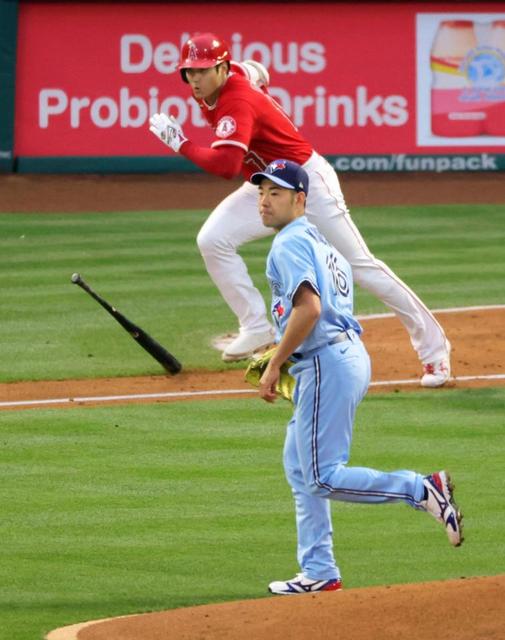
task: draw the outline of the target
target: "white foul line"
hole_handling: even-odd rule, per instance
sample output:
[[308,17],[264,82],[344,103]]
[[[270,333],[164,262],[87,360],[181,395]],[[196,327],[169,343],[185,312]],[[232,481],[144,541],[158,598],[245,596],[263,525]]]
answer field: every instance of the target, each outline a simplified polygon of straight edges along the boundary
[[[469,311],[494,310],[505,309],[505,305],[485,305],[462,307],[435,309],[429,310],[433,313],[443,314],[444,313],[456,313]],[[389,318],[396,317],[396,314],[389,312],[373,314],[362,314],[354,316],[359,320]]]
[[[239,389],[223,390],[219,390],[168,392],[164,392],[144,394],[133,394],[102,396],[95,396],[33,400],[0,402],[0,407],[6,407],[4,408],[40,405],[50,405],[96,403],[130,400],[159,399],[176,398],[189,398],[203,396],[215,396],[253,394],[257,394],[257,389]],[[501,380],[505,379],[505,374],[494,374],[490,375],[462,376],[451,377],[450,380],[456,382],[486,380]],[[376,381],[370,382],[370,387],[379,386],[412,385],[419,385],[419,379],[404,379],[402,380]]]
[[[463,376],[454,376],[449,379],[449,382],[457,382],[485,380],[500,380],[505,379],[505,374],[493,374],[489,375]],[[407,379],[405,380],[379,381],[374,381],[370,383],[369,387],[376,386],[391,386],[400,384],[403,385],[416,384],[420,385],[419,379]]]
[[[130,400],[177,398],[205,396],[250,394],[257,393],[257,389],[237,389],[235,390],[216,390],[181,392],[166,392],[160,393],[86,397],[61,398],[36,400],[0,402],[0,407],[15,407],[41,405],[55,405],[81,403],[94,403]],[[505,309],[505,305],[478,305],[480,306],[458,307],[431,310],[435,313],[452,313],[483,310]],[[505,374],[492,374],[494,375],[460,376],[452,377],[449,381],[504,380]],[[374,381],[370,383],[370,387],[379,386],[410,385],[419,384],[419,380],[415,379],[406,380]],[[355,316],[360,320],[396,317],[394,313],[388,313],[360,315]]]
[[177,392],[164,392],[144,394],[132,394],[120,395],[61,398],[38,400],[4,402],[0,402],[0,407],[25,406],[43,404],[56,404],[91,403],[115,401],[128,400],[177,398],[213,395],[229,395],[247,393],[257,393],[256,389],[237,389],[235,390],[215,390],[199,391]]

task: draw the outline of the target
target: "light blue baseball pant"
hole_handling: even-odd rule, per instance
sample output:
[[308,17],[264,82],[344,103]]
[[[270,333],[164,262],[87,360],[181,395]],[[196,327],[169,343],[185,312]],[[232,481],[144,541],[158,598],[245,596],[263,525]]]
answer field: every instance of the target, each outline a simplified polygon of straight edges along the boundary
[[325,347],[299,361],[291,367],[290,372],[296,379],[294,414],[288,425],[284,449],[284,469],[295,499],[298,544],[297,551],[298,561],[304,576],[317,581],[341,577],[333,553],[330,500],[366,503],[379,503],[403,501],[417,508],[424,495],[423,476],[408,470],[387,473],[368,468],[347,466],[349,458],[355,412],[370,383],[370,359],[362,342],[356,335],[350,340]]

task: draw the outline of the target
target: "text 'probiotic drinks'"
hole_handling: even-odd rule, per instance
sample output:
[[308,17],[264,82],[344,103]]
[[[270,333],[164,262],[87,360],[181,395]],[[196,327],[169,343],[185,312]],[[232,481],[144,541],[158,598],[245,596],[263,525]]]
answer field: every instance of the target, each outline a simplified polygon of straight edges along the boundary
[[431,96],[432,130],[433,135],[452,137],[463,137],[484,135],[501,136],[505,135],[505,21],[501,20],[486,24],[475,23],[470,20],[441,21],[435,36],[431,50],[432,88]]

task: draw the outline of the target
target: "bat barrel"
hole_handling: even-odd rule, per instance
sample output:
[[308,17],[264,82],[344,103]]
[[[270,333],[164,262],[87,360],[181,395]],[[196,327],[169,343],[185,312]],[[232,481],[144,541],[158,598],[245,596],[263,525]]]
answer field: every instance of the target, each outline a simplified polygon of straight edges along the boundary
[[169,352],[161,345],[142,329],[131,321],[95,292],[91,288],[82,278],[79,273],[74,273],[71,277],[71,282],[78,285],[99,303],[131,336],[140,346],[162,365],[164,369],[172,374],[176,374],[180,372],[182,368],[181,363]]

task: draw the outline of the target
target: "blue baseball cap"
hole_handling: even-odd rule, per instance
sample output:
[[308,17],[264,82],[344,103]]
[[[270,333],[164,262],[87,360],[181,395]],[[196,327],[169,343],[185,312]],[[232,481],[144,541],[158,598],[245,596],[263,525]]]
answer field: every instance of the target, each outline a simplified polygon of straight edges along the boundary
[[250,182],[255,185],[259,185],[264,178],[268,179],[282,187],[287,189],[291,189],[300,192],[304,192],[307,196],[309,185],[309,178],[307,172],[298,163],[291,161],[282,159],[278,159],[273,161],[267,166],[263,172],[254,173],[250,178]]

